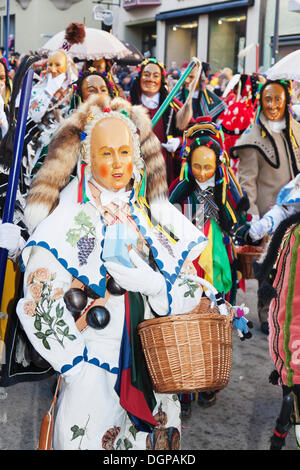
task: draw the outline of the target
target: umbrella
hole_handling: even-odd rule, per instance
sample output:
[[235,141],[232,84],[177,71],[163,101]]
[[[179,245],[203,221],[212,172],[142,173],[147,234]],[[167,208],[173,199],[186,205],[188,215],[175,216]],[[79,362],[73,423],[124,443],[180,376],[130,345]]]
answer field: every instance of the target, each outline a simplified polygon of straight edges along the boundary
[[121,41],[128,50],[130,51],[128,55],[127,55],[121,59],[117,59],[116,62],[121,65],[136,65],[142,62],[145,58],[143,54],[132,44],[126,41]]
[[[115,58],[120,59],[130,54],[130,52],[120,40],[110,33],[103,30],[99,30],[94,28],[85,28],[86,35],[83,44],[73,44],[69,50],[69,53],[73,58],[77,58],[81,60],[99,60],[102,58],[111,59]],[[65,41],[65,31],[61,31],[54,36],[38,51],[40,55],[45,54],[49,54],[49,52],[59,49],[61,49]]]
[[287,55],[280,60],[274,65],[266,72],[267,79],[273,80],[282,79],[300,81],[300,49],[299,49]]

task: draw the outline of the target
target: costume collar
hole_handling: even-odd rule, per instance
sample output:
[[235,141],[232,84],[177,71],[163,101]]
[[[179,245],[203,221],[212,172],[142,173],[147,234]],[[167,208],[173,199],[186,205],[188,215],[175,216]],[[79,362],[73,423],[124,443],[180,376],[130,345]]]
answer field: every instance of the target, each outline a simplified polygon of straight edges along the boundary
[[212,177],[203,183],[202,183],[195,179],[196,182],[198,186],[202,191],[205,190],[210,187],[214,187],[215,185],[215,175],[212,176]]
[[130,191],[126,191],[125,187],[117,191],[110,190],[101,186],[92,176],[90,180],[92,184],[98,188],[100,192],[99,197],[100,202],[104,206],[106,206],[113,202],[119,206],[120,206],[124,203],[128,203],[130,198],[131,190]]
[[268,125],[271,131],[276,133],[280,133],[281,131],[282,130],[286,128],[286,121],[284,117],[283,119],[275,121],[268,120]]
[[141,96],[141,100],[143,105],[148,108],[151,109],[156,109],[159,105],[160,98],[160,94],[159,92],[154,95],[155,96],[149,97],[142,93]]

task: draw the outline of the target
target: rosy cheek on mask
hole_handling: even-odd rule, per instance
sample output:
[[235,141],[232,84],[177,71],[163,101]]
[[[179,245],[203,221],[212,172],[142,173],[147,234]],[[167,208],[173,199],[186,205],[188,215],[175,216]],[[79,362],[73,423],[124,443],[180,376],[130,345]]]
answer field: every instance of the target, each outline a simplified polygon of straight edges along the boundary
[[133,164],[131,161],[127,166],[126,171],[128,175],[131,175],[133,171]]
[[107,177],[109,173],[108,168],[106,164],[101,164],[103,165],[99,165],[99,175],[101,178],[105,178]]

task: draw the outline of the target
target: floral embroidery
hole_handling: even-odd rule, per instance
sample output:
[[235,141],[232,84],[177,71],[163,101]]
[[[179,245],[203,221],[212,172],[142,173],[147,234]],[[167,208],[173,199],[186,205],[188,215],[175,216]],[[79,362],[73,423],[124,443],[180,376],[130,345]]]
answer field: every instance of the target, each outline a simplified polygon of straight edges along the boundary
[[80,211],[74,219],[75,224],[78,225],[78,228],[73,228],[69,229],[66,235],[66,239],[73,247],[77,246],[78,251],[78,255],[79,265],[87,264],[87,259],[94,249],[95,243],[95,228],[92,222],[90,217],[85,214],[84,211]]
[[[42,341],[44,347],[49,350],[51,349],[49,342],[51,340],[56,340],[63,348],[65,339],[73,340],[77,337],[69,333],[69,328],[63,319],[64,307],[57,303],[55,310],[53,305],[63,297],[63,289],[59,288],[54,288],[52,283],[55,278],[55,274],[51,274],[47,268],[39,268],[28,276],[27,284],[33,299],[24,303],[24,311],[26,315],[35,317],[34,324],[34,328],[36,329],[35,336]],[[53,308],[55,315],[51,314]]]
[[167,414],[163,411],[162,407],[162,403],[161,401],[158,410],[154,417],[158,424],[157,428],[147,435],[146,442],[146,450],[180,450],[180,434],[177,428],[173,427],[166,427],[167,422],[168,418]]
[[24,309],[25,313],[29,316],[35,316],[36,312],[36,303],[33,301],[26,301],[24,304]]
[[102,440],[102,448],[106,450],[114,450],[114,443],[116,438],[120,432],[120,427],[116,427],[111,428],[103,435]]

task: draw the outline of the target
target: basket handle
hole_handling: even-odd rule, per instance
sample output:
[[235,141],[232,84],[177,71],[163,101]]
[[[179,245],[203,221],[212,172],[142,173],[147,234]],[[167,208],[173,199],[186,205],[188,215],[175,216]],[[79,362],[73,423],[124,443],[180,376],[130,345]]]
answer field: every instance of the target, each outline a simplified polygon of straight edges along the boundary
[[215,297],[216,301],[216,305],[218,309],[220,314],[223,315],[228,316],[228,311],[225,300],[223,299],[222,295],[211,283],[204,279],[197,276],[186,274],[188,275],[182,275],[181,278],[188,279],[193,281],[205,287],[210,290]]

